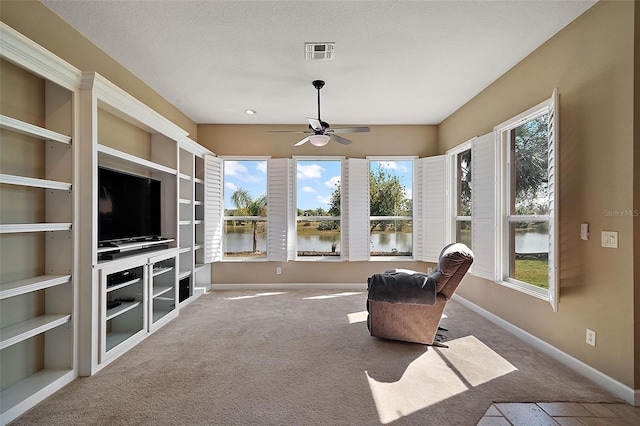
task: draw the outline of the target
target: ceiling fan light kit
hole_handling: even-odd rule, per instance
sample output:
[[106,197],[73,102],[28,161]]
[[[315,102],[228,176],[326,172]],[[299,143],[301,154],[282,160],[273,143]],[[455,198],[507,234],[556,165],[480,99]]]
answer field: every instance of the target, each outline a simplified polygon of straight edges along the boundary
[[321,147],[327,145],[330,139],[330,137],[326,135],[313,135],[309,137],[309,142],[313,145],[319,147]]
[[320,115],[320,90],[324,87],[325,82],[321,80],[314,80],[312,83],[317,92],[318,115],[317,119],[308,117],[309,126],[309,130],[303,131],[274,131],[285,133],[300,133],[311,134],[298,142],[293,146],[299,146],[309,141],[312,145],[320,147],[327,145],[330,139],[345,145],[352,143],[352,141],[338,135],[335,133],[369,132],[369,127],[364,126],[360,127],[340,128],[332,129],[328,123],[321,120]]

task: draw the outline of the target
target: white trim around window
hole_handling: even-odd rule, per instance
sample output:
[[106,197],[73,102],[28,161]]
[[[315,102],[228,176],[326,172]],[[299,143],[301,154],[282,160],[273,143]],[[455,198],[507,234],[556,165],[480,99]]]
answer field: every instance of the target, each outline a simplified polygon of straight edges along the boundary
[[[497,179],[496,206],[497,217],[496,224],[496,282],[502,285],[545,300],[549,301],[554,311],[558,309],[559,286],[557,269],[558,265],[558,207],[556,201],[558,197],[558,96],[556,89],[550,98],[543,102],[494,128],[496,136]],[[548,213],[534,214],[516,214],[512,206],[514,189],[511,187],[515,181],[511,173],[515,173],[511,150],[511,134],[516,128],[546,114],[548,115],[547,128],[548,145],[547,150],[548,169],[547,174],[547,194]],[[514,248],[511,247],[513,224],[519,222],[548,223],[548,289],[512,278],[509,271],[513,266]]]

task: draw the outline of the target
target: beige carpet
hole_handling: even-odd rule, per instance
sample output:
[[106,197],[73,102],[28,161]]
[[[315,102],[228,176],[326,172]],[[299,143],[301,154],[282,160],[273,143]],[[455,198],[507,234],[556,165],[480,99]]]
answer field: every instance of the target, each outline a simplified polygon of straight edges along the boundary
[[400,425],[475,425],[493,402],[622,402],[609,393],[455,302],[447,304],[443,325],[449,328],[448,349],[378,339],[369,336],[364,319],[366,293],[313,290],[296,290],[287,292],[219,291],[202,296],[181,311],[179,317],[94,376],[77,380],[15,421],[19,425],[371,425],[390,423]]

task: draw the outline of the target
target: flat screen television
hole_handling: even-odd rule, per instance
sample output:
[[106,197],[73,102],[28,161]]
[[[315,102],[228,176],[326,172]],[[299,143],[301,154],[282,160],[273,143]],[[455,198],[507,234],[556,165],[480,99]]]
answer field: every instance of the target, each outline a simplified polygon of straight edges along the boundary
[[99,166],[98,175],[98,239],[100,243],[128,240],[139,240],[161,236],[161,181],[110,169]]

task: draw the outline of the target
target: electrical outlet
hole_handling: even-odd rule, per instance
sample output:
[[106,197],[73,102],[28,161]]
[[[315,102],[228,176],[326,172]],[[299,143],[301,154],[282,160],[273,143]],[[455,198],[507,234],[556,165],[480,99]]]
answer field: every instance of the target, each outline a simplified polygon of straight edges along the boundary
[[282,274],[282,268],[280,267],[276,267],[276,274],[278,275]]
[[586,343],[590,345],[595,347],[596,345],[596,332],[592,330],[588,329],[586,329]]

